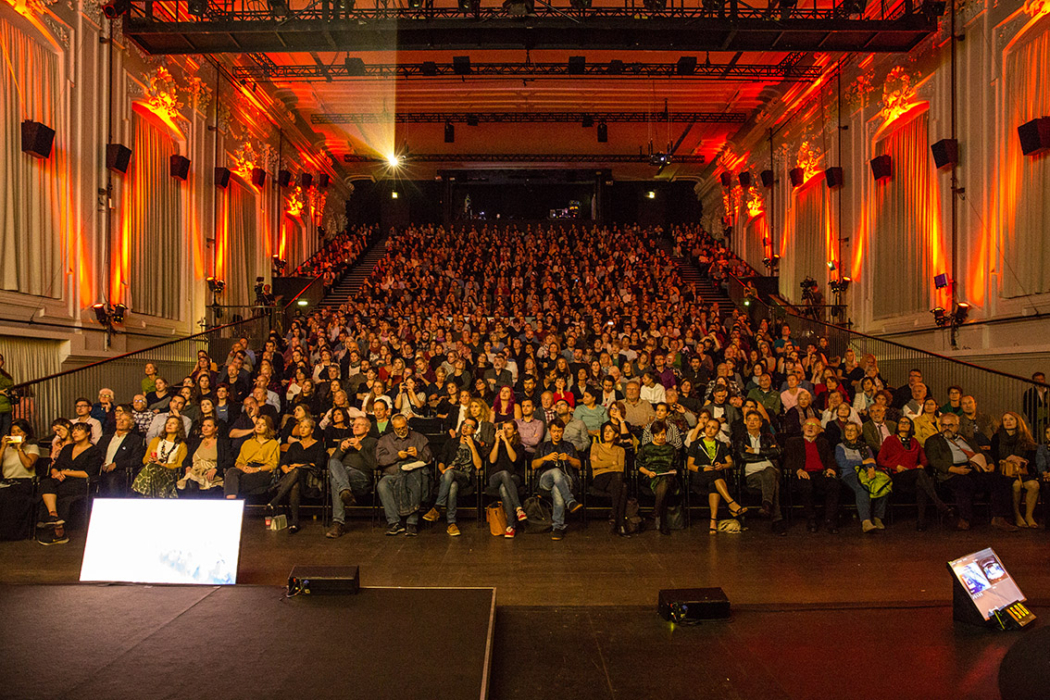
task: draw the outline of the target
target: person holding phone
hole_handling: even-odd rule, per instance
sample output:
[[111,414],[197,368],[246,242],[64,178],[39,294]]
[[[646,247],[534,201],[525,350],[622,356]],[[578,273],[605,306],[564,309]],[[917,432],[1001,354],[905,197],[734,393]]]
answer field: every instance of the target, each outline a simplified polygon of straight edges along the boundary
[[38,447],[30,443],[33,436],[32,429],[28,422],[22,419],[17,419],[12,422],[9,435],[0,438],[0,466],[2,466],[2,477],[6,484],[6,488],[0,488],[0,540],[25,539],[29,534],[26,530],[26,524],[29,519],[33,502],[35,467],[40,455]]
[[429,522],[436,522],[440,517],[440,509],[446,509],[447,535],[454,537],[461,536],[457,524],[457,503],[459,491],[469,485],[477,472],[481,470],[483,465],[480,452],[480,444],[475,437],[478,423],[475,418],[469,417],[463,421],[457,438],[447,442],[442,455],[438,461],[438,469],[440,474],[438,495],[435,504],[422,518]]

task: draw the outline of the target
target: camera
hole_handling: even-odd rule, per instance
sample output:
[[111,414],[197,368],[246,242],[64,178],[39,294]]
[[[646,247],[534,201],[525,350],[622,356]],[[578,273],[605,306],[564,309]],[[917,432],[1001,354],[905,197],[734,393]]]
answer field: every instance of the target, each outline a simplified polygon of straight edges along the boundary
[[24,439],[24,436],[18,435],[8,435],[8,443],[14,445],[23,443]]

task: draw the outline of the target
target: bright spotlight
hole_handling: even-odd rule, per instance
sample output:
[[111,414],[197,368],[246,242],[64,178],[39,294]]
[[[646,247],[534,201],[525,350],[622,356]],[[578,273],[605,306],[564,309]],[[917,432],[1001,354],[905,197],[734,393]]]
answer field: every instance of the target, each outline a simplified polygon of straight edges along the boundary
[[400,157],[396,153],[392,153],[387,156],[387,162],[390,167],[398,167],[400,163]]
[[656,195],[655,191],[648,191],[647,196],[650,199],[655,199]]

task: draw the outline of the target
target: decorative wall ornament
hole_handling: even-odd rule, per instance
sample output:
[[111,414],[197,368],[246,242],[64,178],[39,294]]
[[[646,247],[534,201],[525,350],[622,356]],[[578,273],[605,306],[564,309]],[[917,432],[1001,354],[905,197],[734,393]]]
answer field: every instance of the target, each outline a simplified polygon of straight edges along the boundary
[[147,102],[151,108],[173,120],[181,117],[180,110],[183,104],[179,99],[179,87],[168,69],[163,67],[158,67],[150,74],[147,89]]
[[808,181],[812,177],[820,172],[820,161],[822,156],[813,148],[807,139],[800,144],[796,162],[798,167],[804,171],[804,181]]
[[872,92],[873,89],[874,71],[869,71],[860,75],[845,88],[843,99],[847,109],[851,111],[859,107],[863,107],[866,102],[866,96]]
[[1050,0],[1026,0],[1022,10],[1033,19],[1039,18],[1050,13]]
[[885,123],[891,122],[903,114],[911,108],[915,95],[915,90],[912,86],[912,78],[902,66],[895,66],[886,76],[883,87],[883,96],[880,102],[881,112]]
[[296,185],[289,196],[287,208],[287,215],[294,217],[298,217],[301,215],[304,205],[303,195],[301,186]]
[[42,15],[42,20],[44,24],[50,32],[59,42],[64,48],[68,48],[70,43],[70,33],[69,28],[56,19],[49,13]]
[[761,216],[765,214],[764,203],[758,188],[752,185],[747,190],[746,206],[748,214],[751,219]]
[[259,166],[259,157],[253,143],[249,141],[241,144],[231,156],[234,171],[245,180],[250,180],[252,175],[252,170]]
[[311,211],[311,215],[315,225],[320,225],[322,220],[323,215],[327,199],[327,193],[312,185],[308,190],[307,196]]
[[195,76],[189,76],[187,91],[192,108],[205,115],[210,104],[212,99],[212,91],[205,81],[199,77]]

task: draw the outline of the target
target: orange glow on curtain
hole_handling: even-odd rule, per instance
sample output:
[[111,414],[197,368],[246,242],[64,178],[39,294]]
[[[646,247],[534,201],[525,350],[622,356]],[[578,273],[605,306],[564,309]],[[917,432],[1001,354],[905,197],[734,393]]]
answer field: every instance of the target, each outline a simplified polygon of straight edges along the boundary
[[135,101],[132,106],[133,110],[153,125],[169,132],[172,136],[178,140],[185,141],[185,136],[181,129],[175,122],[167,112],[144,101]]
[[228,189],[216,195],[219,199],[217,222],[218,228],[215,241],[215,266],[214,277],[226,281],[226,274],[229,240],[228,209]]
[[896,109],[889,113],[884,114],[885,118],[884,122],[878,129],[873,137],[873,141],[877,141],[888,134],[897,125],[901,125],[907,122],[911,119],[929,108],[929,104],[926,100],[920,102],[910,103],[905,107]]
[[278,251],[278,256],[281,260],[285,260],[288,229],[288,224],[287,220],[282,220],[280,239]]

